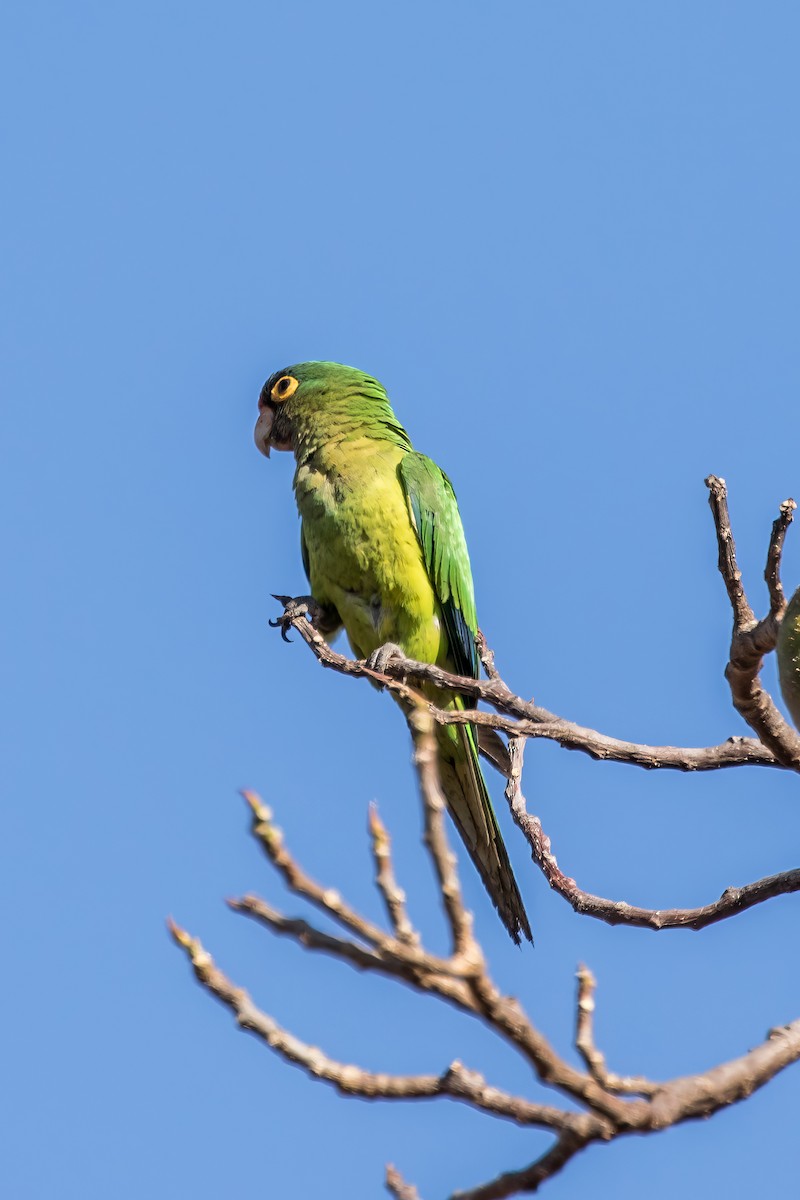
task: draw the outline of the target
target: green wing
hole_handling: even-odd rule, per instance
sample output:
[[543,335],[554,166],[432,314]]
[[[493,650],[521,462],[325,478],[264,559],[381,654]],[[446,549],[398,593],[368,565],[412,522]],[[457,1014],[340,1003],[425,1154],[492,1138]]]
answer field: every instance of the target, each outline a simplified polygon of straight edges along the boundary
[[[479,661],[475,639],[477,624],[472,577],[464,534],[454,492],[448,477],[429,458],[411,451],[399,463],[398,474],[407,499],[410,516],[422,550],[425,566],[440,604],[455,671],[465,676],[479,677]],[[531,940],[530,926],[479,764],[477,732],[473,726],[446,725],[437,730],[439,769],[448,808],[489,893],[514,942],[519,943],[521,933]],[[464,708],[463,697],[445,692],[434,692],[436,703],[455,708]]]
[[404,456],[398,467],[398,474],[406,496],[412,521],[422,549],[425,565],[440,604],[456,670],[459,674],[478,678],[480,666],[476,645],[477,623],[472,576],[466,542],[454,490],[447,476],[432,460],[417,452],[410,452]]

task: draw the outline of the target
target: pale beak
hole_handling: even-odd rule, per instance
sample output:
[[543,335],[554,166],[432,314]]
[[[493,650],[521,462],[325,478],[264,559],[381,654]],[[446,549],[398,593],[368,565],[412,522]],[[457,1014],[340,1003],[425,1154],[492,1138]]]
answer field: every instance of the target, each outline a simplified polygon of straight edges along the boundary
[[271,443],[270,438],[275,414],[272,408],[266,406],[261,409],[254,430],[254,437],[255,443],[259,451],[269,458],[270,454]]

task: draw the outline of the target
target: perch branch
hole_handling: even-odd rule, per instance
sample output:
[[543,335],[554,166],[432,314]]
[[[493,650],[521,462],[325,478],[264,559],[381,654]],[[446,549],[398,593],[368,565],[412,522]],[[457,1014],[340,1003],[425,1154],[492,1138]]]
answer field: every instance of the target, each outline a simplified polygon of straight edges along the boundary
[[[618,762],[650,769],[675,769],[683,771],[699,771],[747,765],[781,767],[786,765],[755,738],[732,737],[720,745],[703,748],[684,748],[633,743],[611,737],[569,721],[514,694],[502,681],[494,668],[488,681],[455,675],[431,664],[396,655],[380,674],[369,669],[363,661],[351,659],[333,650],[302,614],[290,621],[321,665],[342,674],[376,681],[405,700],[418,704],[421,695],[404,681],[409,678],[430,682],[492,705],[500,713],[518,719],[518,725],[491,713],[447,713],[430,706],[437,721],[456,723],[467,721],[505,732],[554,741],[567,749],[580,751],[597,760]],[[483,657],[492,664],[493,658],[484,643]]]

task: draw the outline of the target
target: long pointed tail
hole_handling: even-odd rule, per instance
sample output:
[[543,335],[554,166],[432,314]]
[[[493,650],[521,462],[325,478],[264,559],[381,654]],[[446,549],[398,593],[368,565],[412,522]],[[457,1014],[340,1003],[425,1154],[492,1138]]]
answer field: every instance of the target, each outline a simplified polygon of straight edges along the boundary
[[[474,730],[470,726],[450,725],[437,727],[437,740],[440,777],[450,813],[499,915],[514,942],[520,945],[520,934],[533,941],[530,926],[481,769]],[[456,698],[455,703],[461,706],[461,701]]]

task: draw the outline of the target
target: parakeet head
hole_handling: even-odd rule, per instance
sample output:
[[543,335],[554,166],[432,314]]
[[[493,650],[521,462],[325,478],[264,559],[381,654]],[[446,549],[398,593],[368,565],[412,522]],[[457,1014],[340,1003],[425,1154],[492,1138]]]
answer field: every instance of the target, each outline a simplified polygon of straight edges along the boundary
[[268,457],[272,449],[300,453],[302,448],[337,437],[348,437],[358,428],[372,436],[383,437],[409,445],[407,436],[395,417],[384,389],[378,381],[355,368],[332,362],[314,361],[295,365],[276,372],[264,384],[258,400],[259,416],[253,433],[257,448]]

